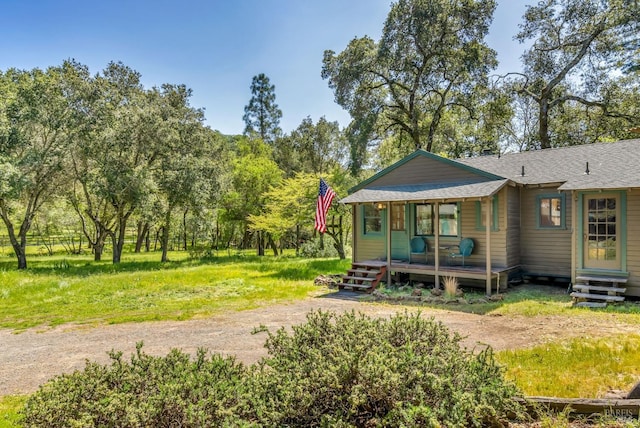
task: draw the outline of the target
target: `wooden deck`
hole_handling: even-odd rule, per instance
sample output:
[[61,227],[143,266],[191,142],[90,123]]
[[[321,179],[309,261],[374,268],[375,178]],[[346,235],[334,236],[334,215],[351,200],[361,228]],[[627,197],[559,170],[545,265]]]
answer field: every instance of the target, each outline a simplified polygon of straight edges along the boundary
[[[409,263],[405,261],[397,260],[391,260],[390,273],[404,273],[425,275],[434,277],[434,282],[439,280],[442,277],[452,277],[468,279],[483,280],[487,280],[487,271],[485,266],[461,266],[441,265],[436,269],[435,265],[431,264]],[[508,274],[513,271],[519,269],[520,266],[513,266],[509,267],[491,267],[491,282],[495,285],[495,289],[498,293],[501,286],[506,286],[508,279]],[[363,262],[374,265],[386,265],[386,261],[374,260]]]

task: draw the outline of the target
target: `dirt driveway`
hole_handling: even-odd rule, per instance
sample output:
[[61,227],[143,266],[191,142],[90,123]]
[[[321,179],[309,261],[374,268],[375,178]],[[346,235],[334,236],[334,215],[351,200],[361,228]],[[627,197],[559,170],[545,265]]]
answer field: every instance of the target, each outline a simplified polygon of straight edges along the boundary
[[281,327],[303,323],[309,311],[319,309],[341,312],[353,310],[377,317],[387,317],[397,312],[420,310],[425,317],[431,316],[466,337],[464,344],[469,347],[489,345],[495,349],[520,348],[561,338],[581,336],[603,336],[615,333],[637,332],[638,326],[618,323],[614,314],[608,319],[571,318],[550,316],[527,317],[476,315],[447,310],[407,307],[398,305],[360,302],[361,295],[347,291],[331,292],[288,304],[283,304],[247,311],[230,313],[209,318],[186,321],[152,322],[97,326],[66,325],[48,329],[33,329],[17,334],[9,330],[0,330],[0,395],[31,393],[41,384],[53,376],[83,368],[86,359],[103,362],[108,362],[107,352],[113,349],[123,351],[127,356],[134,352],[136,342],[143,341],[145,353],[164,356],[172,347],[193,354],[200,346],[224,355],[234,355],[241,361],[250,364],[266,355],[263,345],[266,335],[250,333],[256,327],[265,324],[272,332]]

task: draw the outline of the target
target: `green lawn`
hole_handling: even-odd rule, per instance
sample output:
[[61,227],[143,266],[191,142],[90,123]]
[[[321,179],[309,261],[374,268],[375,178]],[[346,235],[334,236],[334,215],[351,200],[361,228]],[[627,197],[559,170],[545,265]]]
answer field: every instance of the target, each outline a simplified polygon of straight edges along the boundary
[[174,261],[163,264],[157,261],[159,253],[146,254],[126,254],[125,261],[115,266],[108,261],[97,263],[87,256],[63,257],[30,257],[28,271],[16,271],[13,259],[0,258],[0,327],[16,329],[72,323],[84,323],[89,324],[135,322],[154,320],[179,320],[208,316],[225,311],[244,310],[302,298],[318,291],[312,280],[319,274],[345,272],[349,262],[335,259],[307,259],[268,256],[260,258],[253,256],[218,257],[205,260],[190,259],[186,253],[170,253]]
[[[186,319],[213,315],[226,311],[238,311],[302,298],[327,291],[313,285],[313,279],[320,274],[345,272],[350,265],[348,260],[283,257],[243,255],[217,257],[206,259],[191,259],[188,254],[171,252],[172,261],[164,264],[158,262],[159,254],[125,254],[122,264],[114,265],[109,261],[96,263],[88,256],[30,256],[28,271],[16,271],[13,257],[0,255],[0,327],[19,330],[67,323],[94,324]],[[584,338],[548,344],[527,350],[497,352],[498,359],[508,368],[506,374],[528,395],[597,396],[609,389],[625,389],[640,377],[640,367],[636,361],[640,350],[640,335],[599,339]],[[506,316],[532,316],[541,315],[575,317],[605,317],[640,325],[640,304],[615,305],[603,310],[573,308],[567,294],[560,288],[533,287],[522,285],[509,290],[501,301],[460,304],[434,305],[440,308],[485,314],[500,314]],[[26,397],[0,397],[0,428],[15,426],[16,413]],[[481,299],[483,292],[474,293],[467,290],[467,300]]]
[[562,342],[551,343],[524,350],[507,350],[496,353],[496,359],[507,368],[506,374],[526,395],[541,396],[602,398],[609,390],[629,391],[640,378],[640,335],[617,335],[602,339],[578,338]]
[[25,402],[27,398],[26,396],[6,396],[4,397],[0,397],[0,428],[12,428],[20,426],[17,424],[18,416],[18,412]]

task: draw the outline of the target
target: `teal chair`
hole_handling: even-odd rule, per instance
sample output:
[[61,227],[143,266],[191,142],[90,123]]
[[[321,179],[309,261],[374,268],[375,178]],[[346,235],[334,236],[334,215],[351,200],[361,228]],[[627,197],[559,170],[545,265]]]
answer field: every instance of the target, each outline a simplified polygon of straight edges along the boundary
[[411,256],[416,255],[420,255],[420,256],[424,255],[426,264],[427,260],[427,245],[425,241],[422,237],[413,237],[410,242],[410,252],[409,263],[411,263]]
[[462,258],[462,266],[466,265],[465,264],[465,258],[471,256],[474,246],[474,241],[470,238],[465,238],[460,241],[458,247],[457,245],[458,251],[456,252],[449,252],[449,259]]

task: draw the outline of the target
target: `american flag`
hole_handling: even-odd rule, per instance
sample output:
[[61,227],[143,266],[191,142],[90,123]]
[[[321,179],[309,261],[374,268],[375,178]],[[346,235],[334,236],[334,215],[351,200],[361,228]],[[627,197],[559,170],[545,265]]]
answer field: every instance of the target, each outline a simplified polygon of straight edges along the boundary
[[334,191],[326,183],[323,179],[320,179],[320,183],[319,190],[316,207],[315,224],[315,229],[322,233],[326,232],[326,215],[330,206],[331,206],[332,201],[336,195]]

